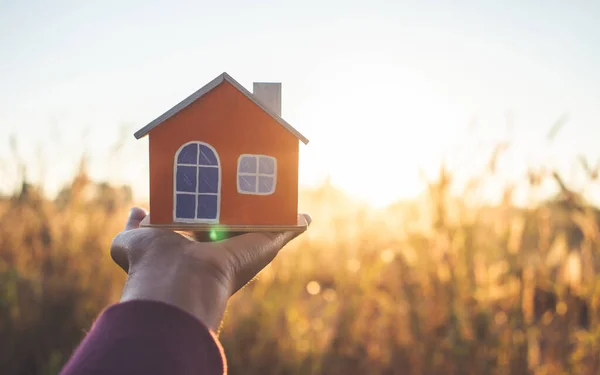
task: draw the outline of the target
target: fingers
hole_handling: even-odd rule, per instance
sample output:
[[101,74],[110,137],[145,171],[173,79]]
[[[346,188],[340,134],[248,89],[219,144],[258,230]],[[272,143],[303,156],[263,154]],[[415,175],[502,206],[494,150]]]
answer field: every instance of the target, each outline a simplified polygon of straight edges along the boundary
[[[260,252],[268,253],[273,252],[277,252],[290,241],[301,234],[303,232],[293,232],[258,232],[243,234],[230,238],[225,241],[227,243],[227,247],[231,249],[245,248],[252,249],[260,249]],[[307,227],[311,225],[312,219],[309,214],[303,214],[304,217],[307,223]]]
[[142,209],[138,207],[135,207],[130,210],[130,213],[125,226],[125,231],[139,228],[140,226],[141,221],[147,216],[146,212]]
[[297,236],[297,233],[289,232],[277,233],[262,232],[258,233],[248,233],[223,241],[222,244],[228,251],[230,255],[233,286],[233,293],[240,289],[251,280],[265,267],[272,261],[280,250],[292,239]]
[[236,237],[230,238],[224,241],[229,249],[237,251],[236,249],[251,249],[262,252],[277,252],[287,243],[300,234],[297,232],[255,232],[253,233],[248,233],[240,235]]
[[[273,259],[277,252],[290,241],[301,234],[303,232],[289,232],[259,232],[243,234],[228,239],[222,242],[229,250],[235,253],[248,253],[254,259],[265,257]],[[307,222],[307,227],[311,225],[312,219],[308,214],[303,214]]]
[[[233,265],[235,277],[235,290],[239,289],[253,278],[274,259],[278,252],[290,241],[301,234],[303,232],[281,232],[277,233],[267,232],[257,232],[240,235],[223,241],[222,244],[229,252],[232,255],[234,263]],[[309,225],[312,220],[309,215],[304,215]]]
[[[211,242],[220,241],[239,236],[240,236],[245,234],[249,232],[239,232],[217,231],[191,231],[186,237],[194,240],[197,242]],[[312,220],[311,216],[307,214],[302,214],[305,219],[307,223],[307,227],[311,225]]]
[[305,219],[307,223],[307,228],[311,225],[312,221],[312,217],[308,214],[302,214],[302,215]]

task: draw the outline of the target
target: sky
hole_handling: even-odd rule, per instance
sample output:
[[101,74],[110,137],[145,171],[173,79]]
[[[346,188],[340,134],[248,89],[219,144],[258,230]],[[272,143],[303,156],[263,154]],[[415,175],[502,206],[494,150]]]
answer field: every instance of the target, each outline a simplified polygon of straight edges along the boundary
[[[299,180],[304,187],[319,184],[326,178],[352,195],[378,206],[417,195],[423,188],[420,171],[433,176],[442,158],[466,176],[481,169],[493,145],[507,139],[512,145],[500,167],[502,182],[521,180],[528,166],[545,163],[557,168],[575,184],[581,182],[581,172],[573,167],[576,156],[584,154],[594,163],[599,159],[600,119],[600,6],[599,2],[531,1],[258,1],[17,1],[0,0],[0,191],[12,191],[20,177],[10,139],[15,139],[18,157],[27,165],[27,179],[42,182],[50,195],[72,176],[82,155],[86,155],[92,178],[132,185],[139,200],[148,196],[148,139],[135,140],[133,133],[224,71],[250,90],[254,81],[282,81],[282,117],[311,140],[307,146],[301,145]],[[550,128],[562,116],[569,118],[552,143],[545,138]]]

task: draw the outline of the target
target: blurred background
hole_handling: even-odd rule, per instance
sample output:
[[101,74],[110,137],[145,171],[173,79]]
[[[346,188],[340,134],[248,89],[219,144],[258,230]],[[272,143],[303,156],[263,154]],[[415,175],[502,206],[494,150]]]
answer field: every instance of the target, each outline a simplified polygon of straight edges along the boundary
[[283,82],[283,117],[312,141],[300,150],[300,209],[315,219],[309,231],[289,245],[258,279],[232,298],[220,335],[232,374],[591,374],[600,372],[600,291],[598,234],[600,107],[600,6],[597,2],[531,1],[482,2],[478,1],[221,1],[27,1],[0,1],[0,374],[56,374],[102,309],[118,300],[125,277],[107,255],[111,240],[120,231],[131,205],[148,206],[148,139],[134,140],[133,133],[225,70],[249,89],[254,81]]

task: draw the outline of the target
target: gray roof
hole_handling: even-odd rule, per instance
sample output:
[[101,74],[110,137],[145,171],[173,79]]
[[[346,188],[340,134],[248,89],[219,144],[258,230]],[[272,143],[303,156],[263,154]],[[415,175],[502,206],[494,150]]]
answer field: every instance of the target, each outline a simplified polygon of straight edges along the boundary
[[203,87],[198,90],[157,118],[139,130],[134,134],[135,138],[139,139],[148,134],[151,130],[170,118],[222,83],[224,81],[231,83],[231,84],[268,114],[281,125],[306,145],[310,141],[279,116],[271,111],[264,105],[259,102],[257,98],[229,75],[227,73],[223,73],[217,77]]

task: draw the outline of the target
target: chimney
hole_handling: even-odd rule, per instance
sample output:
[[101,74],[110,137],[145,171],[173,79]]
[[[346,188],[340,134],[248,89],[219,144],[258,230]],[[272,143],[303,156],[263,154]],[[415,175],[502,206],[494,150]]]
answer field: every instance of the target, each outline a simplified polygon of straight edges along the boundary
[[272,112],[281,117],[281,83],[254,82],[253,85],[253,94],[258,100],[262,104],[268,109]]

